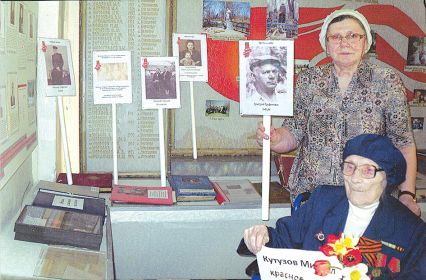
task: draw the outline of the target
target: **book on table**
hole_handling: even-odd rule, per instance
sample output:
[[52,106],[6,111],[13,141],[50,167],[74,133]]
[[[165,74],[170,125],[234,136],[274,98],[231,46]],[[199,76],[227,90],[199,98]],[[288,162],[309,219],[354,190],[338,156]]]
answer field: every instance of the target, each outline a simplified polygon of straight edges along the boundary
[[235,204],[239,203],[250,204],[261,204],[261,196],[256,190],[254,186],[250,181],[246,179],[240,180],[218,180],[214,181],[220,188],[223,192],[227,199],[224,203],[228,203]]
[[67,210],[75,212],[97,215],[102,216],[102,223],[104,222],[105,216],[105,199],[101,198],[79,195],[72,194],[50,190],[44,189],[39,189],[33,201],[32,205],[36,206],[59,209]]
[[36,186],[37,189],[42,189],[56,191],[72,194],[88,196],[95,197],[99,197],[99,188],[95,187],[82,186],[78,185],[69,185],[60,183],[41,180],[40,180]]
[[117,204],[145,204],[168,205],[172,205],[175,200],[173,195],[173,191],[171,187],[137,186],[118,185],[114,185],[111,195],[111,202]]
[[[113,177],[111,173],[72,173],[73,184],[85,186],[95,187],[99,188],[99,192],[111,192],[112,186]],[[60,173],[57,178],[56,182],[66,184],[68,183],[67,177],[67,173]]]
[[21,212],[15,223],[14,229],[15,233],[15,240],[18,240],[57,245],[67,245],[86,248],[90,249],[99,250],[102,240],[103,231],[102,216],[57,209],[28,205],[26,205]]
[[176,201],[189,201],[210,200],[214,200],[216,197],[216,193],[208,176],[200,175],[171,175],[168,179],[171,187],[172,187],[176,194]]

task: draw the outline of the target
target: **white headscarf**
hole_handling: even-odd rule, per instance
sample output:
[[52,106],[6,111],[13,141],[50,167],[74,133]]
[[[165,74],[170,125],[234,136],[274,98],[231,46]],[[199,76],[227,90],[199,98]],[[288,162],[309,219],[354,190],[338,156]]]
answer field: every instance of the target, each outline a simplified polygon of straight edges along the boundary
[[324,51],[326,51],[326,38],[328,27],[331,21],[337,17],[344,15],[348,15],[353,17],[359,20],[359,21],[362,25],[366,33],[368,46],[365,51],[366,54],[370,48],[372,43],[372,39],[371,30],[367,20],[366,19],[362,14],[356,11],[347,9],[343,9],[341,10],[337,10],[332,13],[326,17],[322,26],[321,31],[319,35],[319,40]]

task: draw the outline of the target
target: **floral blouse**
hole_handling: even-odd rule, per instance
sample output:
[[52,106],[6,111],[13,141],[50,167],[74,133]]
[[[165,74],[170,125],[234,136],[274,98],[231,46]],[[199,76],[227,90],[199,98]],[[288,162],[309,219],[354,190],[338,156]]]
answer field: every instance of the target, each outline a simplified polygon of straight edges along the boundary
[[345,93],[341,95],[337,77],[333,64],[327,64],[308,69],[300,73],[296,85],[294,112],[294,117],[284,119],[283,126],[288,127],[297,140],[298,152],[291,170],[288,184],[292,200],[299,194],[307,191],[311,191],[317,186],[322,184],[343,185],[343,178],[340,167],[342,161],[341,157],[346,141],[359,134],[368,133],[387,135],[398,148],[414,144],[408,105],[405,94],[405,89],[400,78],[393,70],[362,61],[354,75]]

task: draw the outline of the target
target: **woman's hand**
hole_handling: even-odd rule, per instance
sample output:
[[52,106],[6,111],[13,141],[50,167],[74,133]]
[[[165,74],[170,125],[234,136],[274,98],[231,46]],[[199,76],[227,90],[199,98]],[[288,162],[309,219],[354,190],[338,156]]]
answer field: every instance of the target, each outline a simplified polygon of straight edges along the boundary
[[264,225],[256,225],[244,230],[244,241],[248,249],[254,254],[256,254],[261,250],[262,246],[269,242],[269,236],[267,227]]
[[282,135],[279,133],[277,131],[274,127],[271,126],[270,131],[270,136],[266,134],[265,133],[265,128],[263,124],[263,122],[259,122],[258,129],[257,127],[256,134],[256,139],[257,143],[261,146],[263,145],[263,139],[267,140],[270,139],[270,141],[271,149],[279,143],[280,143],[282,139]]

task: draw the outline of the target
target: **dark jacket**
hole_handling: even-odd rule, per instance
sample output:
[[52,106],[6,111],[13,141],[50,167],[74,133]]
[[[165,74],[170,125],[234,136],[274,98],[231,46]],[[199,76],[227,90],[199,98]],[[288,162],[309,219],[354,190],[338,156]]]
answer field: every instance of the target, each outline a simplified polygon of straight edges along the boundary
[[[280,218],[276,224],[276,228],[269,228],[270,242],[265,246],[279,248],[297,248],[307,250],[318,250],[321,245],[325,244],[326,240],[322,242],[318,239],[318,233],[323,233],[325,237],[331,234],[338,236],[344,229],[349,206],[344,187],[340,186],[320,186],[315,189],[308,201],[297,210],[292,216]],[[426,279],[426,224],[396,199],[388,195],[384,195],[381,199],[378,207],[369,225],[363,235],[373,240],[389,242],[405,249],[401,252],[383,245],[381,253],[387,255],[388,262],[394,257],[400,260],[401,272],[382,279],[391,279],[390,277],[397,279]]]

